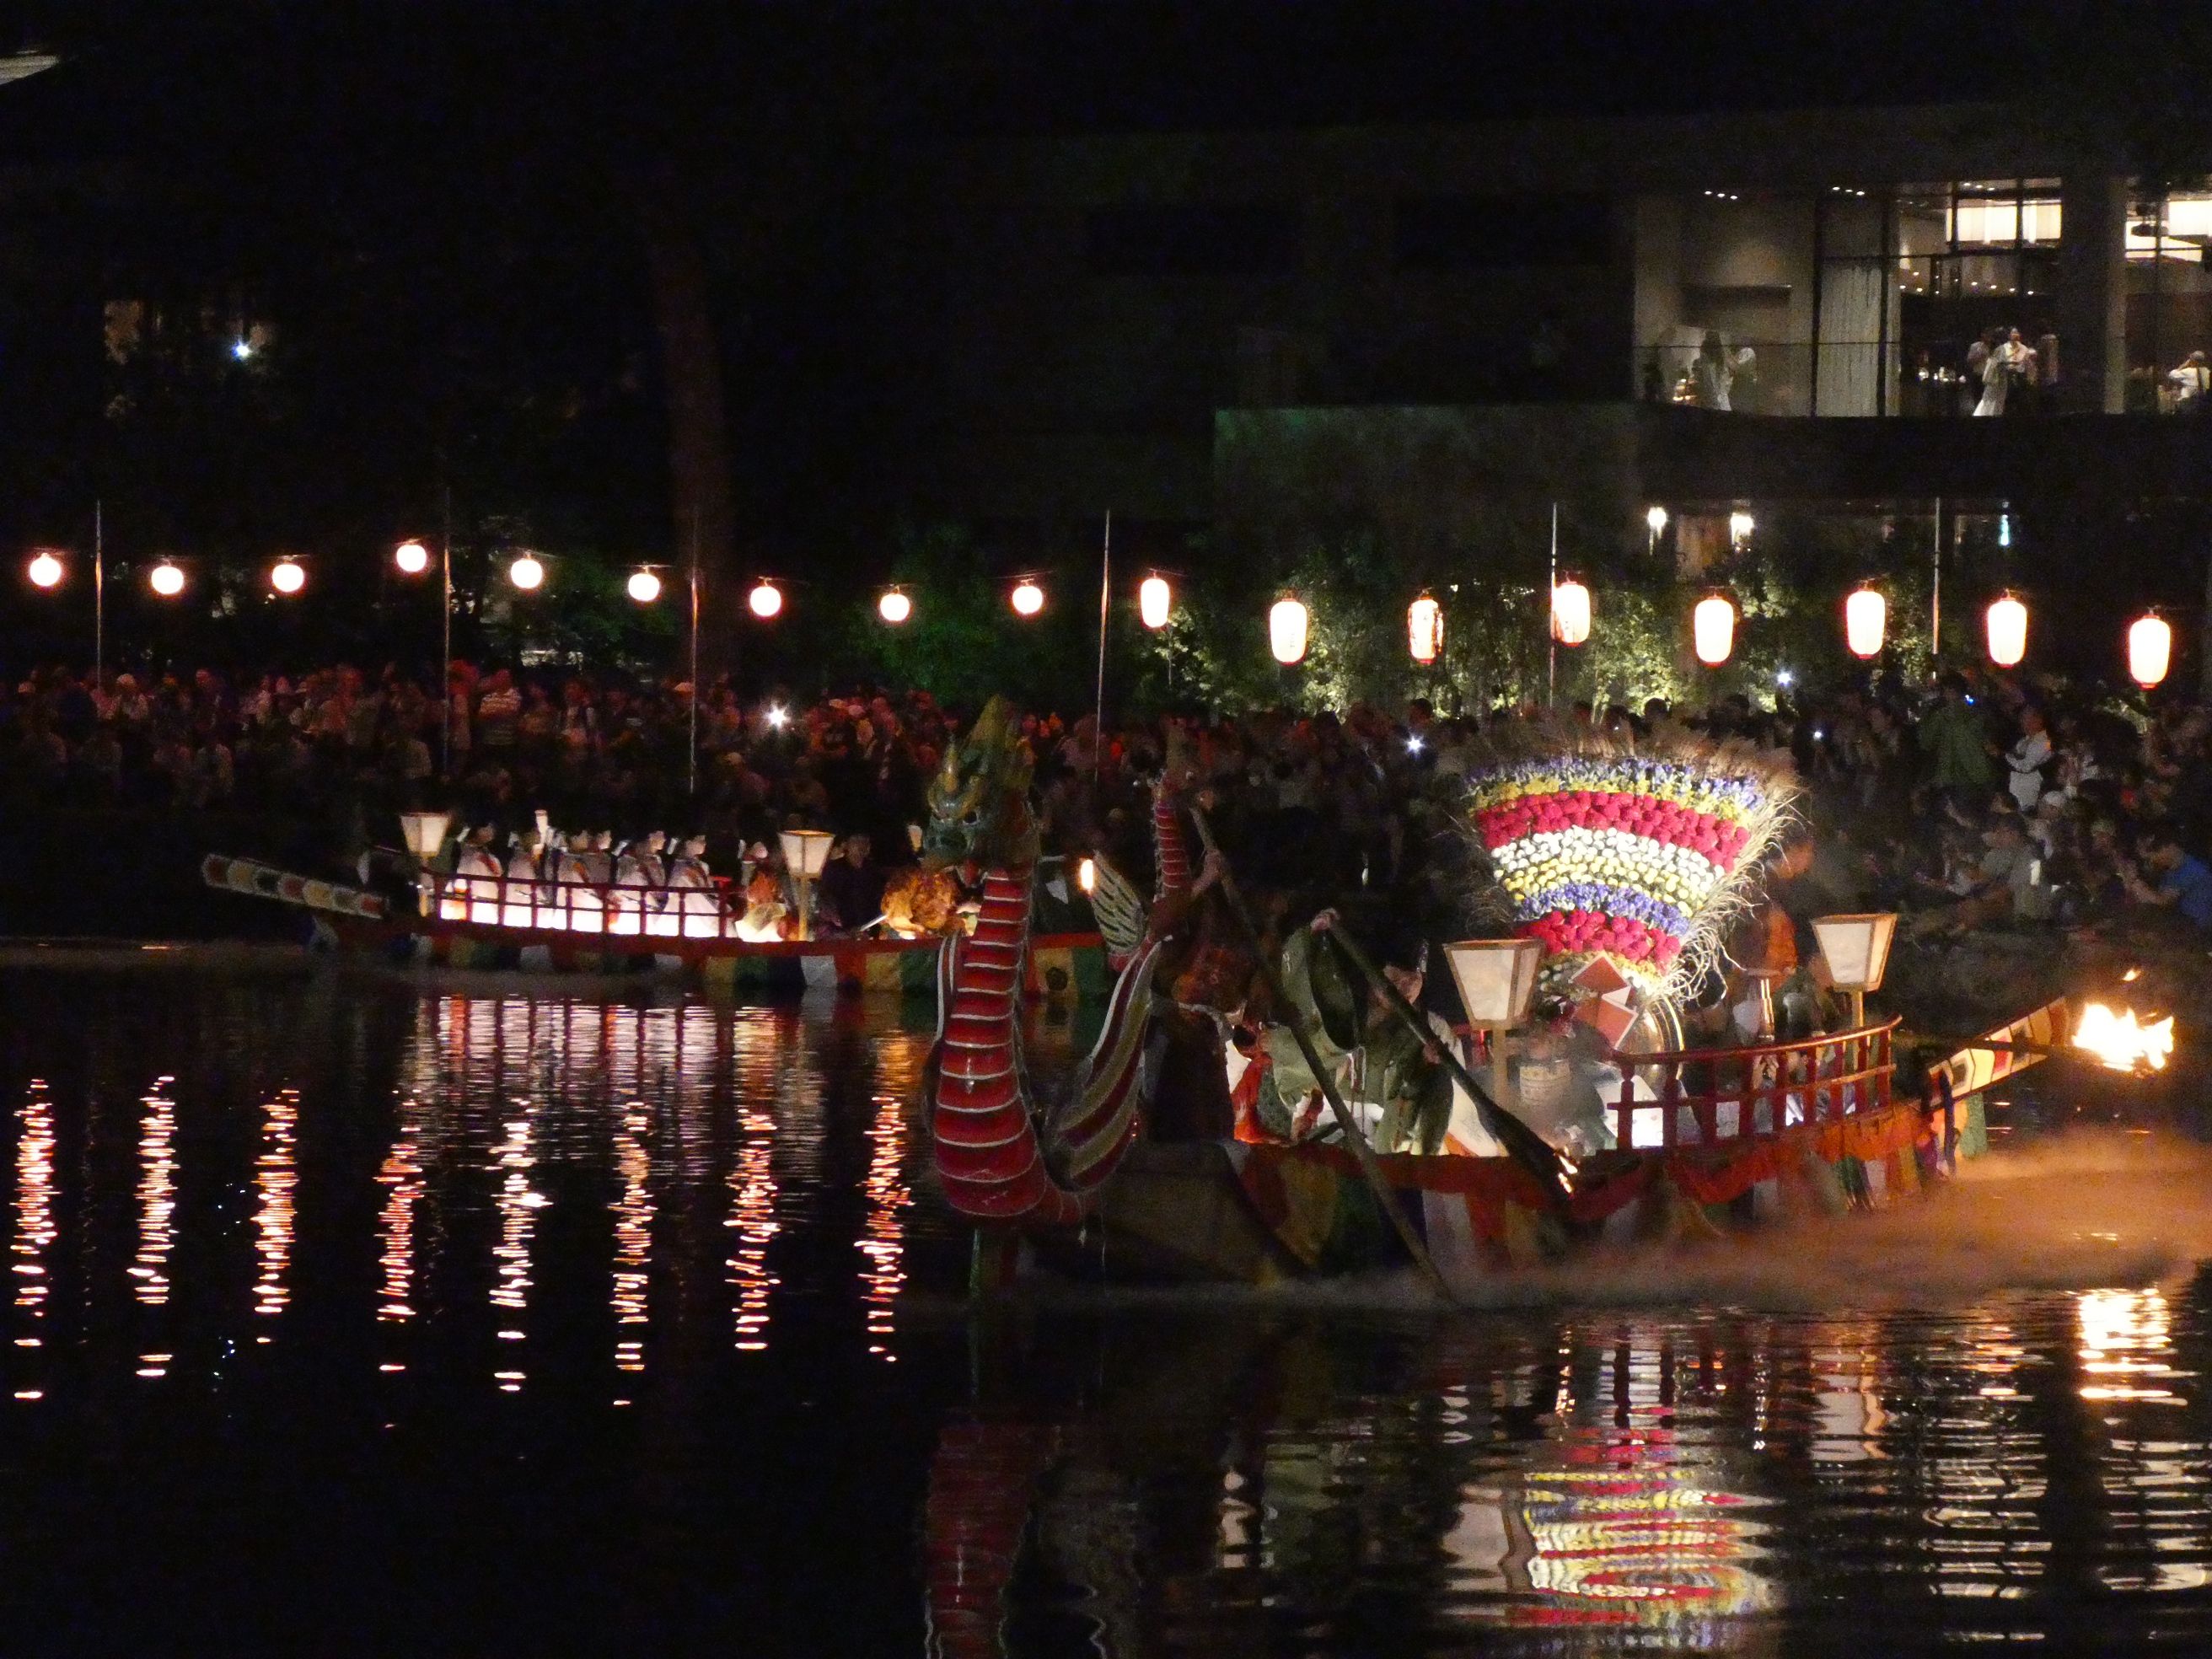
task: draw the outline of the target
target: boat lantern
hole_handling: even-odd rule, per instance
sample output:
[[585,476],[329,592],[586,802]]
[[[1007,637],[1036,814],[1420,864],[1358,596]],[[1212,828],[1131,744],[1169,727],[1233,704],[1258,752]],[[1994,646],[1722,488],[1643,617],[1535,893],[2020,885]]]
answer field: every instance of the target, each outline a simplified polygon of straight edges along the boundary
[[1553,636],[1559,644],[1573,647],[1585,642],[1589,636],[1592,617],[1592,600],[1589,588],[1578,580],[1571,578],[1554,585],[1552,590],[1552,625]]
[[1024,578],[1012,588],[1010,599],[1012,607],[1017,614],[1024,617],[1036,617],[1044,609],[1045,595],[1041,586],[1031,579]]
[[289,596],[299,593],[305,586],[306,575],[303,567],[294,558],[287,556],[272,566],[269,574],[270,586],[278,594]]
[[427,570],[429,562],[429,551],[423,544],[416,540],[409,540],[398,545],[394,551],[394,562],[399,571],[408,575],[420,575]]
[[2022,602],[2008,592],[1989,605],[1985,618],[1988,655],[1994,665],[2006,669],[2016,665],[2024,659],[2028,623],[2027,609]]
[[1146,629],[1156,631],[1166,626],[1170,619],[1172,603],[1172,589],[1166,579],[1156,574],[1146,577],[1139,587],[1139,607],[1140,621]]
[[1517,938],[1462,940],[1443,947],[1465,1008],[1468,1024],[1480,1030],[1504,1030],[1521,1024],[1526,1018],[1544,948],[1541,940]]
[[1276,661],[1286,666],[1297,665],[1306,654],[1310,618],[1307,606],[1295,597],[1284,597],[1272,606],[1268,617],[1270,650]]
[[1727,597],[1716,593],[1700,601],[1692,611],[1694,651],[1700,662],[1710,667],[1717,667],[1727,662],[1732,652],[1736,609]]
[[631,600],[641,605],[649,605],[656,602],[661,594],[663,584],[659,575],[649,568],[640,568],[627,578],[626,591]]
[[835,839],[830,832],[817,830],[787,830],[779,834],[780,847],[799,900],[799,938],[811,939],[811,886],[821,876]]
[[2136,620],[2128,633],[2129,673],[2146,690],[2162,683],[2171,668],[2172,632],[2169,623],[2154,612]]
[[911,617],[913,607],[911,599],[898,588],[892,588],[884,592],[878,599],[878,609],[879,616],[885,623],[895,626],[904,623]]
[[441,848],[451,823],[451,815],[446,811],[419,811],[400,813],[399,817],[407,847],[419,862],[428,864]]
[[1863,659],[1878,657],[1883,647],[1886,635],[1887,602],[1881,591],[1867,585],[1852,592],[1846,599],[1844,611],[1846,646],[1852,654]]
[[1097,883],[1097,864],[1094,857],[1086,855],[1080,860],[1077,871],[1077,886],[1083,894],[1090,895],[1095,892]]
[[544,568],[541,562],[532,555],[526,553],[512,562],[508,574],[510,581],[515,588],[525,592],[534,592],[542,586],[544,579]]
[[64,573],[61,561],[51,551],[40,550],[29,562],[27,574],[33,585],[41,589],[50,590],[59,584]]
[[748,607],[753,616],[764,621],[772,619],[780,614],[785,602],[781,589],[773,582],[764,578],[758,581],[748,596]]
[[1811,923],[1824,966],[1833,986],[1851,998],[1854,1030],[1863,1025],[1863,996],[1881,988],[1897,921],[1895,912],[1817,916]]
[[1423,665],[1433,664],[1443,647],[1443,627],[1441,606],[1430,594],[1423,593],[1412,603],[1407,612],[1409,649],[1413,661]]

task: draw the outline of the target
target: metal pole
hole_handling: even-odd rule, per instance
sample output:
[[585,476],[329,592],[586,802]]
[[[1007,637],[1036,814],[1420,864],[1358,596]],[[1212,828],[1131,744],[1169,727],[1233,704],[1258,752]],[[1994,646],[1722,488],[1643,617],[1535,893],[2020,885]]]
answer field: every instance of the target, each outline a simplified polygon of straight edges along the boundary
[[441,488],[441,690],[442,714],[441,731],[441,774],[451,780],[453,720],[452,653],[453,578],[452,574],[452,512],[450,483]]
[[1940,665],[1941,656],[1940,629],[1944,519],[1943,499],[1939,495],[1936,500],[1935,529],[1932,550],[1931,601],[1930,623],[1931,634],[1931,664]]
[[94,572],[95,644],[95,689],[104,693],[104,520],[102,502],[96,498],[94,510]]
[[1105,514],[1102,552],[1102,574],[1099,613],[1098,650],[1093,758],[1093,785],[1097,787],[1105,740],[1103,720],[1110,598],[1111,509]]
[[695,800],[697,793],[699,680],[700,587],[700,508],[694,505],[690,567],[690,670],[689,727],[687,767],[687,793]]
[[1545,624],[1547,641],[1547,708],[1556,708],[1557,632],[1553,622],[1552,612],[1557,586],[1559,538],[1559,509],[1557,501],[1551,503],[1551,524],[1549,574],[1544,606]]

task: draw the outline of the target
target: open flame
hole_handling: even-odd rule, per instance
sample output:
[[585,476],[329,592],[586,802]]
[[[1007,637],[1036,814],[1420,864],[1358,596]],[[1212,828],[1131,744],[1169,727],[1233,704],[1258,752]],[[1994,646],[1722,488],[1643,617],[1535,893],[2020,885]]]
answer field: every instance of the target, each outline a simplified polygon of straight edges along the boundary
[[2165,1069],[2174,1048],[2173,1018],[2143,1023],[2131,1008],[2117,1012],[2101,1003],[2089,1003],[2084,1007],[2074,1036],[2074,1047],[2093,1054],[2105,1067],[2125,1073],[2142,1074]]

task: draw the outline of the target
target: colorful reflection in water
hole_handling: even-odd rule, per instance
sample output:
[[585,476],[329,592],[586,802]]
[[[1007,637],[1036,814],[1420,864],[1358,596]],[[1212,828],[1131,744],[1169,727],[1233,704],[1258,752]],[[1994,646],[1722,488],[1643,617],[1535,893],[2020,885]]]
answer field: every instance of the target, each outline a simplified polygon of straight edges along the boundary
[[[647,1644],[765,1653],[1358,1655],[1907,1652],[2035,1639],[2049,1650],[2212,1650],[2212,1408],[2200,1380],[2212,1347],[2212,1289],[2204,1280],[1995,1297],[1945,1313],[1762,1314],[1722,1307],[1416,1317],[1338,1302],[1064,1297],[974,1321],[962,1302],[967,1238],[934,1198],[914,1094],[930,1047],[926,1013],[851,1003],[757,1010],[672,999],[432,994],[375,982],[112,988],[64,1020],[27,980],[0,1047],[15,1176],[7,1390],[21,1405],[0,1431],[0,1538],[21,1600],[0,1585],[0,1639],[15,1651],[41,1607],[86,1608],[82,1650],[169,1650],[207,1614],[204,1575],[244,1620],[232,1649],[267,1651],[338,1620],[374,1650],[552,1650]],[[1035,1050],[1060,1064],[1083,1035],[1045,1024]]]

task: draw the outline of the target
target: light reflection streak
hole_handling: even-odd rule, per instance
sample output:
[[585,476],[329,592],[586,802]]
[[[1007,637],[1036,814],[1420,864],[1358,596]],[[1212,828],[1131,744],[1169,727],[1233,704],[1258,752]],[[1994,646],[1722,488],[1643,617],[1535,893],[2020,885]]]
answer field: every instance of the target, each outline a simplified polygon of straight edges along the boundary
[[[645,1103],[635,1102],[623,1109],[616,1127],[616,1163],[622,1186],[614,1219],[615,1255],[611,1301],[617,1323],[616,1365],[622,1371],[637,1373],[646,1370],[642,1331],[649,1322],[649,1279],[654,1206],[650,1194],[651,1163],[647,1145],[652,1120]],[[640,1328],[635,1336],[619,1328]]]
[[[510,1316],[498,1334],[504,1341],[525,1340],[524,1320],[528,1306],[536,1212],[547,1200],[530,1186],[536,1159],[533,1121],[536,1108],[517,1102],[522,1114],[505,1122],[505,1137],[493,1150],[493,1169],[501,1176],[496,1201],[501,1228],[500,1241],[493,1251],[497,1273],[489,1299],[494,1308]],[[494,1371],[503,1392],[519,1392],[526,1375],[519,1368]]]
[[295,1203],[298,1182],[295,1158],[299,1094],[295,1090],[281,1088],[264,1106],[261,1149],[256,1159],[255,1183],[259,1195],[255,1224],[259,1272],[254,1287],[254,1313],[265,1316],[281,1316],[289,1300],[287,1277],[295,1230]]
[[2081,1399],[2089,1402],[2131,1401],[2180,1402],[2180,1396],[2161,1383],[2187,1376],[2168,1363],[2172,1352],[2170,1310],[2165,1295],[2155,1288],[2143,1291],[2095,1290],[2081,1293],[2076,1299],[2081,1370],[2093,1380],[2080,1388]]
[[388,1190],[379,1218],[380,1264],[383,1273],[377,1317],[382,1322],[404,1322],[413,1318],[412,1292],[415,1218],[425,1188],[419,1103],[411,1097],[402,1106],[399,1130],[375,1180]]
[[876,1115],[869,1130],[871,1160],[864,1187],[868,1206],[867,1219],[856,1247],[868,1261],[860,1276],[870,1353],[896,1362],[888,1343],[893,1334],[896,1302],[905,1279],[903,1265],[903,1215],[912,1199],[902,1178],[908,1127],[897,1097],[878,1097]]
[[150,1307],[167,1304],[170,1288],[167,1268],[173,1243],[176,1168],[173,1146],[176,1128],[175,1103],[166,1092],[176,1081],[172,1075],[157,1078],[152,1091],[142,1099],[147,1111],[138,1146],[142,1173],[137,1189],[139,1215],[139,1243],[134,1262],[129,1270],[137,1301]]
[[732,1041],[738,1098],[738,1121],[743,1137],[728,1179],[732,1194],[730,1212],[723,1224],[734,1232],[726,1264],[726,1278],[732,1288],[734,1346],[740,1352],[759,1352],[768,1347],[770,1297],[777,1281],[768,1269],[769,1249],[780,1227],[775,1214],[777,1184],[773,1168],[778,1125],[773,1108],[779,1078],[790,1062],[781,1035],[769,1019],[740,1014],[733,1024]]
[[15,1304],[22,1310],[28,1329],[15,1339],[18,1346],[41,1346],[52,1289],[46,1252],[55,1241],[56,1139],[52,1105],[44,1079],[33,1079],[18,1115],[20,1126],[16,1158],[15,1226],[11,1245],[11,1270],[15,1280]]

